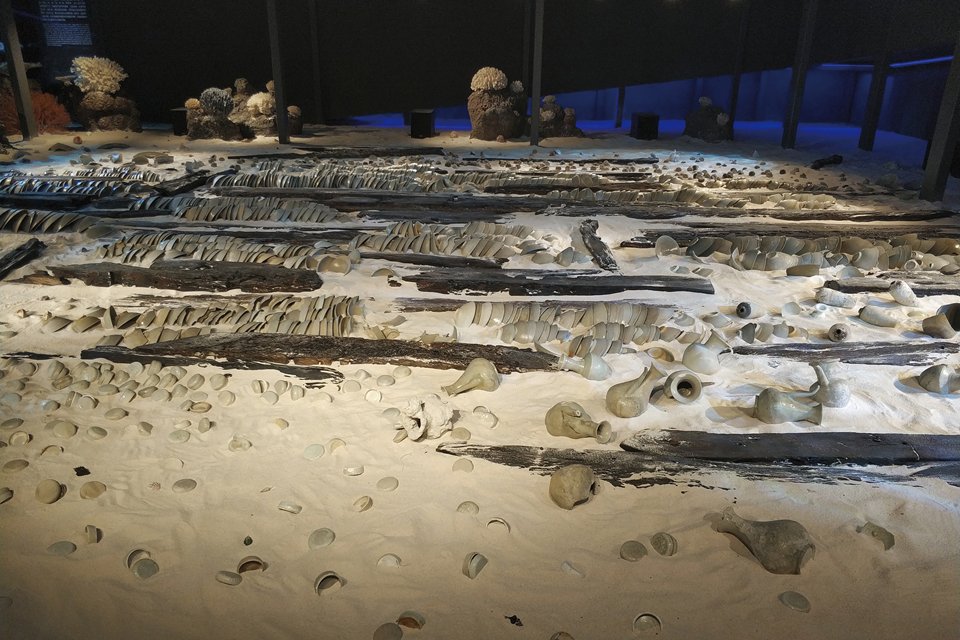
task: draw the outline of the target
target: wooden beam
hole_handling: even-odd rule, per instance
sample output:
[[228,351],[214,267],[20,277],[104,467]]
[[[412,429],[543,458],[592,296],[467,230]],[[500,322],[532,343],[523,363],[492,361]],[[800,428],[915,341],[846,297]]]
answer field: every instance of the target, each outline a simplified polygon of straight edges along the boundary
[[428,254],[413,252],[408,253],[392,252],[378,252],[361,250],[360,254],[362,259],[373,259],[401,263],[450,268],[489,269],[499,269],[506,259],[500,258],[489,259],[469,257],[456,255]]
[[614,272],[619,272],[619,267],[608,247],[598,235],[598,222],[592,219],[588,219],[581,222],[579,226],[581,237],[586,247],[591,254],[596,265],[604,270]]
[[196,365],[216,367],[223,370],[275,370],[286,375],[294,376],[308,382],[305,386],[311,388],[321,387],[330,384],[337,384],[343,380],[343,374],[337,370],[327,367],[294,365],[271,362],[260,362],[249,360],[228,359],[213,361],[205,358],[155,353],[143,353],[138,349],[133,349],[117,346],[99,346],[81,351],[80,358],[87,360],[95,360],[100,359],[118,363],[140,362],[146,364],[155,360],[166,366],[187,366]]
[[531,115],[530,146],[538,146],[540,142],[540,109],[542,74],[543,36],[544,0],[533,0],[535,4],[534,11],[534,25],[531,100]]
[[513,269],[509,270],[456,270],[449,269],[428,271],[403,277],[404,281],[414,282],[421,291],[446,293],[485,292],[506,292],[514,296],[538,296],[553,295],[576,296],[597,296],[637,290],[671,291],[687,291],[705,294],[714,294],[714,287],[708,279],[698,277],[641,275],[637,276],[594,275],[587,272]]
[[882,278],[873,277],[851,278],[826,281],[823,286],[846,293],[883,293],[888,291],[892,280],[901,280],[907,283],[918,297],[949,295],[956,296],[960,295],[960,277],[940,274],[936,272],[918,272],[894,271],[882,274]]
[[237,289],[253,292],[296,292],[313,291],[322,287],[322,281],[317,273],[304,269],[291,269],[267,264],[227,262],[212,262],[189,260],[156,261],[150,268],[145,268],[111,262],[52,266],[48,268],[57,278],[78,279],[90,286],[110,287],[115,286],[136,286],[185,291],[222,291]]
[[879,48],[876,54],[858,143],[858,147],[863,150],[869,151],[873,150],[881,113],[887,79],[889,74],[891,57],[889,42],[893,20],[894,8],[893,3],[886,3],[884,33],[878,44]]
[[279,144],[289,144],[290,140],[286,96],[283,78],[283,71],[277,9],[277,0],[266,0],[268,30],[271,60],[272,78],[274,85],[274,93],[276,104],[276,120]]
[[532,63],[533,13],[533,0],[521,0],[521,4],[523,13],[522,24],[521,54],[522,58],[521,63],[521,79],[525,91],[530,91],[532,88],[532,77],[531,73]]
[[930,144],[924,176],[919,198],[930,201],[942,200],[953,159],[960,141],[960,34],[958,36],[941,101],[936,123]]
[[402,365],[441,369],[464,369],[474,358],[484,358],[491,361],[501,374],[530,371],[554,370],[557,358],[553,355],[511,347],[466,343],[444,342],[425,343],[403,340],[372,340],[360,338],[258,333],[240,334],[212,334],[140,346],[135,351],[143,355],[187,356],[194,358],[278,363],[283,364],[292,362],[299,365],[360,364],[379,364]]
[[5,49],[15,105],[18,115],[22,137],[27,140],[37,136],[38,132],[36,121],[32,107],[32,103],[21,47],[11,0],[0,0],[0,35]]
[[900,465],[927,462],[960,461],[960,436],[923,434],[832,432],[737,434],[721,434],[704,431],[668,430],[654,433],[636,433],[620,444],[623,449],[656,456],[670,456],[732,462],[749,462],[766,463],[789,462],[793,464],[815,465],[851,464],[862,465]]
[[835,359],[851,364],[907,366],[918,366],[931,365],[950,355],[960,352],[960,343],[941,341],[904,341],[900,342],[873,342],[869,343],[855,342],[832,344],[797,343],[793,344],[774,344],[754,346],[738,345],[733,348],[733,354],[754,357],[781,358],[809,362],[827,359]]
[[322,105],[322,77],[320,61],[319,13],[317,4],[319,0],[308,0],[308,7],[310,26],[311,61],[314,101],[313,118],[315,124],[324,124],[324,119]]
[[803,0],[801,24],[791,78],[788,106],[783,125],[782,148],[795,148],[806,79],[810,61],[814,38],[818,0]]
[[46,245],[35,237],[30,239],[6,253],[0,256],[0,279],[4,278],[10,272],[28,263],[40,255]]
[[[650,456],[634,452],[590,449],[582,450],[547,448],[513,445],[502,446],[473,444],[445,443],[437,447],[437,452],[457,456],[467,456],[494,463],[524,469],[541,476],[548,476],[562,467],[572,464],[582,464],[591,468],[598,478],[616,487],[630,486],[644,488],[666,485],[709,489],[732,488],[731,475],[752,481],[771,481],[833,485],[856,483],[884,484],[892,482],[915,484],[918,477],[936,477],[954,485],[960,485],[960,465],[949,463],[917,464],[888,470],[881,468],[867,470],[863,467],[805,466],[789,464],[769,464],[737,463],[676,457]],[[543,482],[542,491],[547,495],[547,483]]]
[[746,50],[751,4],[750,0],[742,0],[740,11],[740,21],[736,52],[734,60],[734,67],[728,112],[730,120],[730,126],[731,138],[734,134],[734,130],[738,106],[740,89]]

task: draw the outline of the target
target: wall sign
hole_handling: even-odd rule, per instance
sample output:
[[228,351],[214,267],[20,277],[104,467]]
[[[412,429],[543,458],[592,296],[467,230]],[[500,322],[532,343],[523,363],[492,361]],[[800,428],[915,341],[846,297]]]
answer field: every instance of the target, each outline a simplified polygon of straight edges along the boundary
[[92,41],[87,12],[86,0],[39,0],[39,9],[42,21],[46,43],[47,47],[80,46],[90,46]]

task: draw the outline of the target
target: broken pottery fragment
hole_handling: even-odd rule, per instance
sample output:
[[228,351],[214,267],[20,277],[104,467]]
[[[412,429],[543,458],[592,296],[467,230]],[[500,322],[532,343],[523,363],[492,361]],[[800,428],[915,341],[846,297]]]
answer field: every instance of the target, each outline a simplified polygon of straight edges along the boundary
[[588,466],[575,464],[565,466],[557,470],[551,477],[549,485],[549,494],[554,503],[564,509],[571,510],[577,505],[587,501],[597,490],[597,482],[594,472]]
[[883,544],[884,550],[889,550],[895,545],[895,539],[894,535],[884,528],[871,522],[867,521],[864,525],[856,527],[856,531],[870,536],[879,541]]
[[939,364],[926,369],[916,378],[921,387],[931,392],[945,395],[960,391],[960,375],[949,366],[944,364]]

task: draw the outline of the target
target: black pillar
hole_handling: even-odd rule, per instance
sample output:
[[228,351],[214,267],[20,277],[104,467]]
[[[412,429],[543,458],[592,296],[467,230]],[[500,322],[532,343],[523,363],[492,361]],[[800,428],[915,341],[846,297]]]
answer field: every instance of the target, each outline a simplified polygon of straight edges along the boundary
[[32,105],[25,67],[23,61],[21,47],[15,21],[11,0],[0,0],[0,25],[2,25],[2,41],[6,52],[15,104],[19,119],[21,132],[24,140],[37,136],[37,127]]
[[283,144],[290,144],[289,125],[282,71],[282,66],[276,0],[267,0],[268,27],[273,80],[276,105],[276,117],[279,142]]
[[538,146],[540,141],[539,132],[542,68],[544,0],[535,0],[534,25],[531,101],[531,121],[530,142],[531,146]]
[[858,144],[859,148],[868,151],[872,151],[874,146],[876,134],[880,119],[886,83],[890,68],[890,57],[889,42],[890,32],[893,20],[893,7],[889,5],[885,17],[884,34],[879,43],[879,49],[876,53],[868,95]]
[[617,107],[614,127],[617,129],[621,128],[623,123],[623,117],[625,101],[625,87],[621,85],[618,89],[618,94]]
[[960,138],[960,34],[955,47],[930,145],[920,196],[923,200],[936,201],[942,199],[952,163]]
[[728,113],[730,120],[730,128],[731,136],[733,136],[738,105],[742,74],[743,70],[749,21],[750,4],[750,0],[744,0],[741,7],[741,13],[737,48],[734,61],[734,68],[732,80],[732,84],[728,107]]
[[533,33],[533,7],[532,0],[522,0],[522,5],[523,17],[522,21],[523,27],[521,44],[522,48],[521,81],[526,92],[531,90],[531,53]]
[[818,0],[804,0],[801,21],[801,25],[791,79],[788,107],[783,126],[782,147],[787,148],[795,148],[806,77],[809,66],[814,36]]
[[859,148],[868,151],[873,150],[881,112],[887,78],[889,73],[889,57],[885,53],[874,65],[858,144]]
[[309,6],[310,34],[312,62],[312,75],[314,100],[313,119],[316,124],[323,124],[324,120],[322,105],[322,94],[321,85],[322,77],[320,65],[319,26],[318,22],[319,18],[317,7],[317,0],[308,0]]

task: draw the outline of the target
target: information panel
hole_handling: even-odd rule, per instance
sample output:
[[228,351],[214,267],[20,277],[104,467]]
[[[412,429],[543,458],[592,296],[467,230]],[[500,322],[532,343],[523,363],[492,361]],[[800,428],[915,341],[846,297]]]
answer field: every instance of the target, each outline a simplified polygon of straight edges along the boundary
[[86,0],[39,0],[39,9],[43,25],[47,47],[80,46],[90,46],[92,42],[87,13]]

